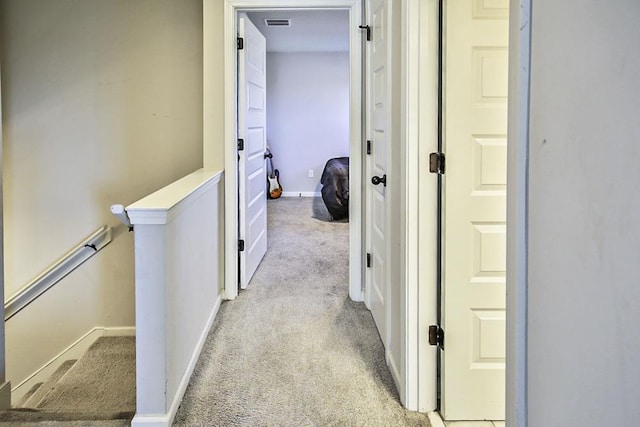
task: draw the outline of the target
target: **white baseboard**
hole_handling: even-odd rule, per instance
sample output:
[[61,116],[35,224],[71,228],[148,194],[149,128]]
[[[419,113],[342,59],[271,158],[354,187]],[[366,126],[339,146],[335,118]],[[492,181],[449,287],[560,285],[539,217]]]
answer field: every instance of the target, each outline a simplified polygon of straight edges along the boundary
[[171,425],[173,421],[169,414],[155,415],[142,415],[136,414],[131,422],[131,426],[134,427],[142,426],[147,427],[166,427]]
[[103,336],[109,337],[126,336],[136,336],[136,330],[135,325],[131,327],[111,327],[103,328],[104,332]]
[[281,196],[284,197],[321,197],[321,192],[283,192]]
[[403,405],[406,406],[406,394],[404,391],[403,383],[401,380],[401,374],[398,368],[398,366],[395,360],[390,352],[387,352],[386,358],[387,360],[387,364],[390,370],[393,379],[400,396],[400,399]]
[[80,358],[97,339],[103,336],[135,336],[135,327],[95,327],[57,355],[37,370],[26,379],[11,389],[11,402],[12,406],[17,404],[22,398],[34,385],[46,381],[66,360],[76,359]]
[[439,413],[435,411],[433,411],[427,413],[428,418],[431,425],[431,427],[445,427],[444,421],[442,419]]
[[140,414],[136,413],[131,423],[132,427],[142,426],[147,427],[168,427],[172,425],[175,416],[178,410],[196,364],[198,360],[205,342],[222,302],[222,292],[217,298],[213,309],[201,333],[195,348],[179,384],[170,406],[166,414]]
[[505,427],[505,421],[489,421],[485,420],[481,421],[444,421],[439,413],[434,411],[426,413],[427,414],[431,427],[498,427]]

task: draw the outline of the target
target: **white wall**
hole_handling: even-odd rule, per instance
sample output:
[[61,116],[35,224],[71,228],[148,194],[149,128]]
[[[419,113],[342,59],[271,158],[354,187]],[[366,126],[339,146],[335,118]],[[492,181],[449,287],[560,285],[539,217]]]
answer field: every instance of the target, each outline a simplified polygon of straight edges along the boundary
[[532,29],[529,191],[528,360],[528,426],[574,426],[589,427],[637,425],[640,418],[640,336],[637,329],[640,324],[640,224],[638,220],[640,209],[640,128],[638,96],[640,92],[640,60],[633,47],[640,38],[640,3],[635,0],[622,0],[606,5],[593,0],[569,0],[561,2],[532,1]]
[[[7,298],[41,271],[101,225],[118,225],[108,210],[111,203],[133,201],[202,166],[202,0],[88,0],[84,1],[6,0],[0,3],[1,27],[4,158],[5,258],[5,294]],[[133,236],[119,226],[111,244],[7,324],[7,377],[15,385],[94,326],[132,326],[134,322]]]
[[[280,174],[280,181],[284,191],[288,193],[320,192],[320,178],[326,161],[334,157],[349,156],[349,52],[279,53],[267,53],[267,133],[268,143],[274,155],[273,161]],[[309,170],[313,170],[314,178],[308,178]]]

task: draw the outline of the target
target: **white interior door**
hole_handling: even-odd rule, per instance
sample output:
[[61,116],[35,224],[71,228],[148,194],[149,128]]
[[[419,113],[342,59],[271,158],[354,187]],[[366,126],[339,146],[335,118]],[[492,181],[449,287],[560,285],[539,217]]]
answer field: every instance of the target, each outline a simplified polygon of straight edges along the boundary
[[367,271],[366,301],[375,321],[384,345],[388,346],[388,306],[389,281],[388,260],[389,256],[388,229],[388,203],[386,182],[389,166],[388,155],[389,151],[390,119],[390,69],[389,65],[390,25],[390,10],[388,0],[370,0],[367,4],[368,21],[371,27],[371,39],[368,43],[368,68],[367,72],[368,86],[368,138],[371,142],[371,148],[367,163],[366,184],[366,194],[368,206],[367,219],[367,235],[370,258],[368,263],[369,267]]
[[443,327],[445,334],[443,358],[441,411],[446,420],[503,420],[505,411],[505,280],[506,256],[506,167],[508,59],[508,0],[457,0],[446,2],[445,16],[444,147],[447,161],[444,182]]
[[242,289],[246,288],[266,252],[267,246],[266,175],[264,155],[266,147],[266,42],[264,37],[246,16],[240,16],[239,21],[239,36],[243,41],[243,48],[238,50],[238,138],[244,141],[244,148],[238,151],[239,163],[239,239],[244,242],[244,250],[240,250],[240,285]]

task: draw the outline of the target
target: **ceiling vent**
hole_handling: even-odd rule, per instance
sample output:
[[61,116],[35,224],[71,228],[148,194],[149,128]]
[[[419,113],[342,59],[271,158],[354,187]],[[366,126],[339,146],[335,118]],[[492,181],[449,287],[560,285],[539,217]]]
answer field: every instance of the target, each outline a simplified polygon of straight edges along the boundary
[[265,25],[268,27],[290,27],[291,25],[291,20],[289,19],[273,18],[267,18],[263,21],[265,21]]

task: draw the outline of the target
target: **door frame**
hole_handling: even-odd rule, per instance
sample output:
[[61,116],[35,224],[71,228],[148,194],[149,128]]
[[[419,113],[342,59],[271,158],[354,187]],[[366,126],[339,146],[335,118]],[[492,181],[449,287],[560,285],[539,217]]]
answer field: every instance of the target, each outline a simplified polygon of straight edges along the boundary
[[[434,20],[434,1],[437,14],[437,0],[402,0],[403,45],[402,104],[403,108],[402,137],[407,143],[403,153],[406,160],[405,177],[406,181],[406,236],[404,244],[407,279],[405,298],[405,365],[407,382],[403,402],[407,408],[424,412],[436,410],[436,352],[425,344],[428,325],[435,322],[436,286],[432,279],[435,265],[435,221],[424,221],[424,216],[435,215],[436,193],[432,175],[428,174],[427,156],[436,144],[433,135],[434,108],[428,98],[437,88],[437,48],[437,26]],[[507,308],[506,423],[512,426],[525,427],[527,423],[526,375],[527,365],[527,238],[530,56],[530,23],[532,0],[510,0],[509,87],[507,217]],[[234,34],[236,10],[246,8],[311,7],[306,0],[224,0],[224,122],[225,148],[229,148],[235,139],[235,61]],[[234,150],[225,150],[225,253],[237,254],[237,167]],[[350,296],[355,300],[362,300],[360,285],[362,281],[362,233],[360,227],[350,227],[358,229],[350,235],[350,244],[358,255],[356,272],[352,261],[350,275]],[[232,299],[237,295],[237,256],[225,256],[225,298]],[[326,7],[348,7],[360,11],[360,0],[315,0],[312,5]],[[204,64],[215,64],[219,53],[205,42],[204,49]],[[204,16],[204,33],[215,33],[219,25],[212,17]],[[356,148],[352,155],[362,159],[360,129],[352,126],[359,136],[350,142]],[[220,141],[204,139],[203,147],[207,164],[207,153],[219,145]],[[204,0],[203,14],[219,9],[217,0]],[[205,91],[204,105],[215,103],[216,94]],[[362,186],[362,169],[353,175]],[[351,12],[351,20],[359,20],[359,12]],[[352,84],[352,90],[360,91],[359,84]]]
[[506,281],[507,285],[506,308],[506,424],[515,427],[527,427],[527,338],[528,238],[528,192],[530,73],[531,35],[531,13],[533,0],[509,0],[509,58],[507,171],[507,266]]
[[[344,9],[350,11],[350,158],[350,185],[359,189],[362,184],[362,135],[360,127],[355,125],[362,116],[361,101],[361,33],[358,28],[361,18],[361,5],[359,0],[224,0],[224,122],[225,148],[224,152],[225,180],[225,254],[237,253],[238,231],[238,203],[237,199],[238,187],[237,175],[238,171],[235,146],[237,113],[236,104],[237,94],[236,37],[237,15],[239,11],[285,9]],[[350,225],[349,229],[350,253],[349,296],[356,301],[363,301],[363,293],[361,288],[363,259],[362,234],[362,198],[360,192],[351,192],[350,197]],[[230,300],[237,296],[238,270],[238,261],[236,256],[225,256],[224,298]],[[209,53],[205,48],[205,55]]]

